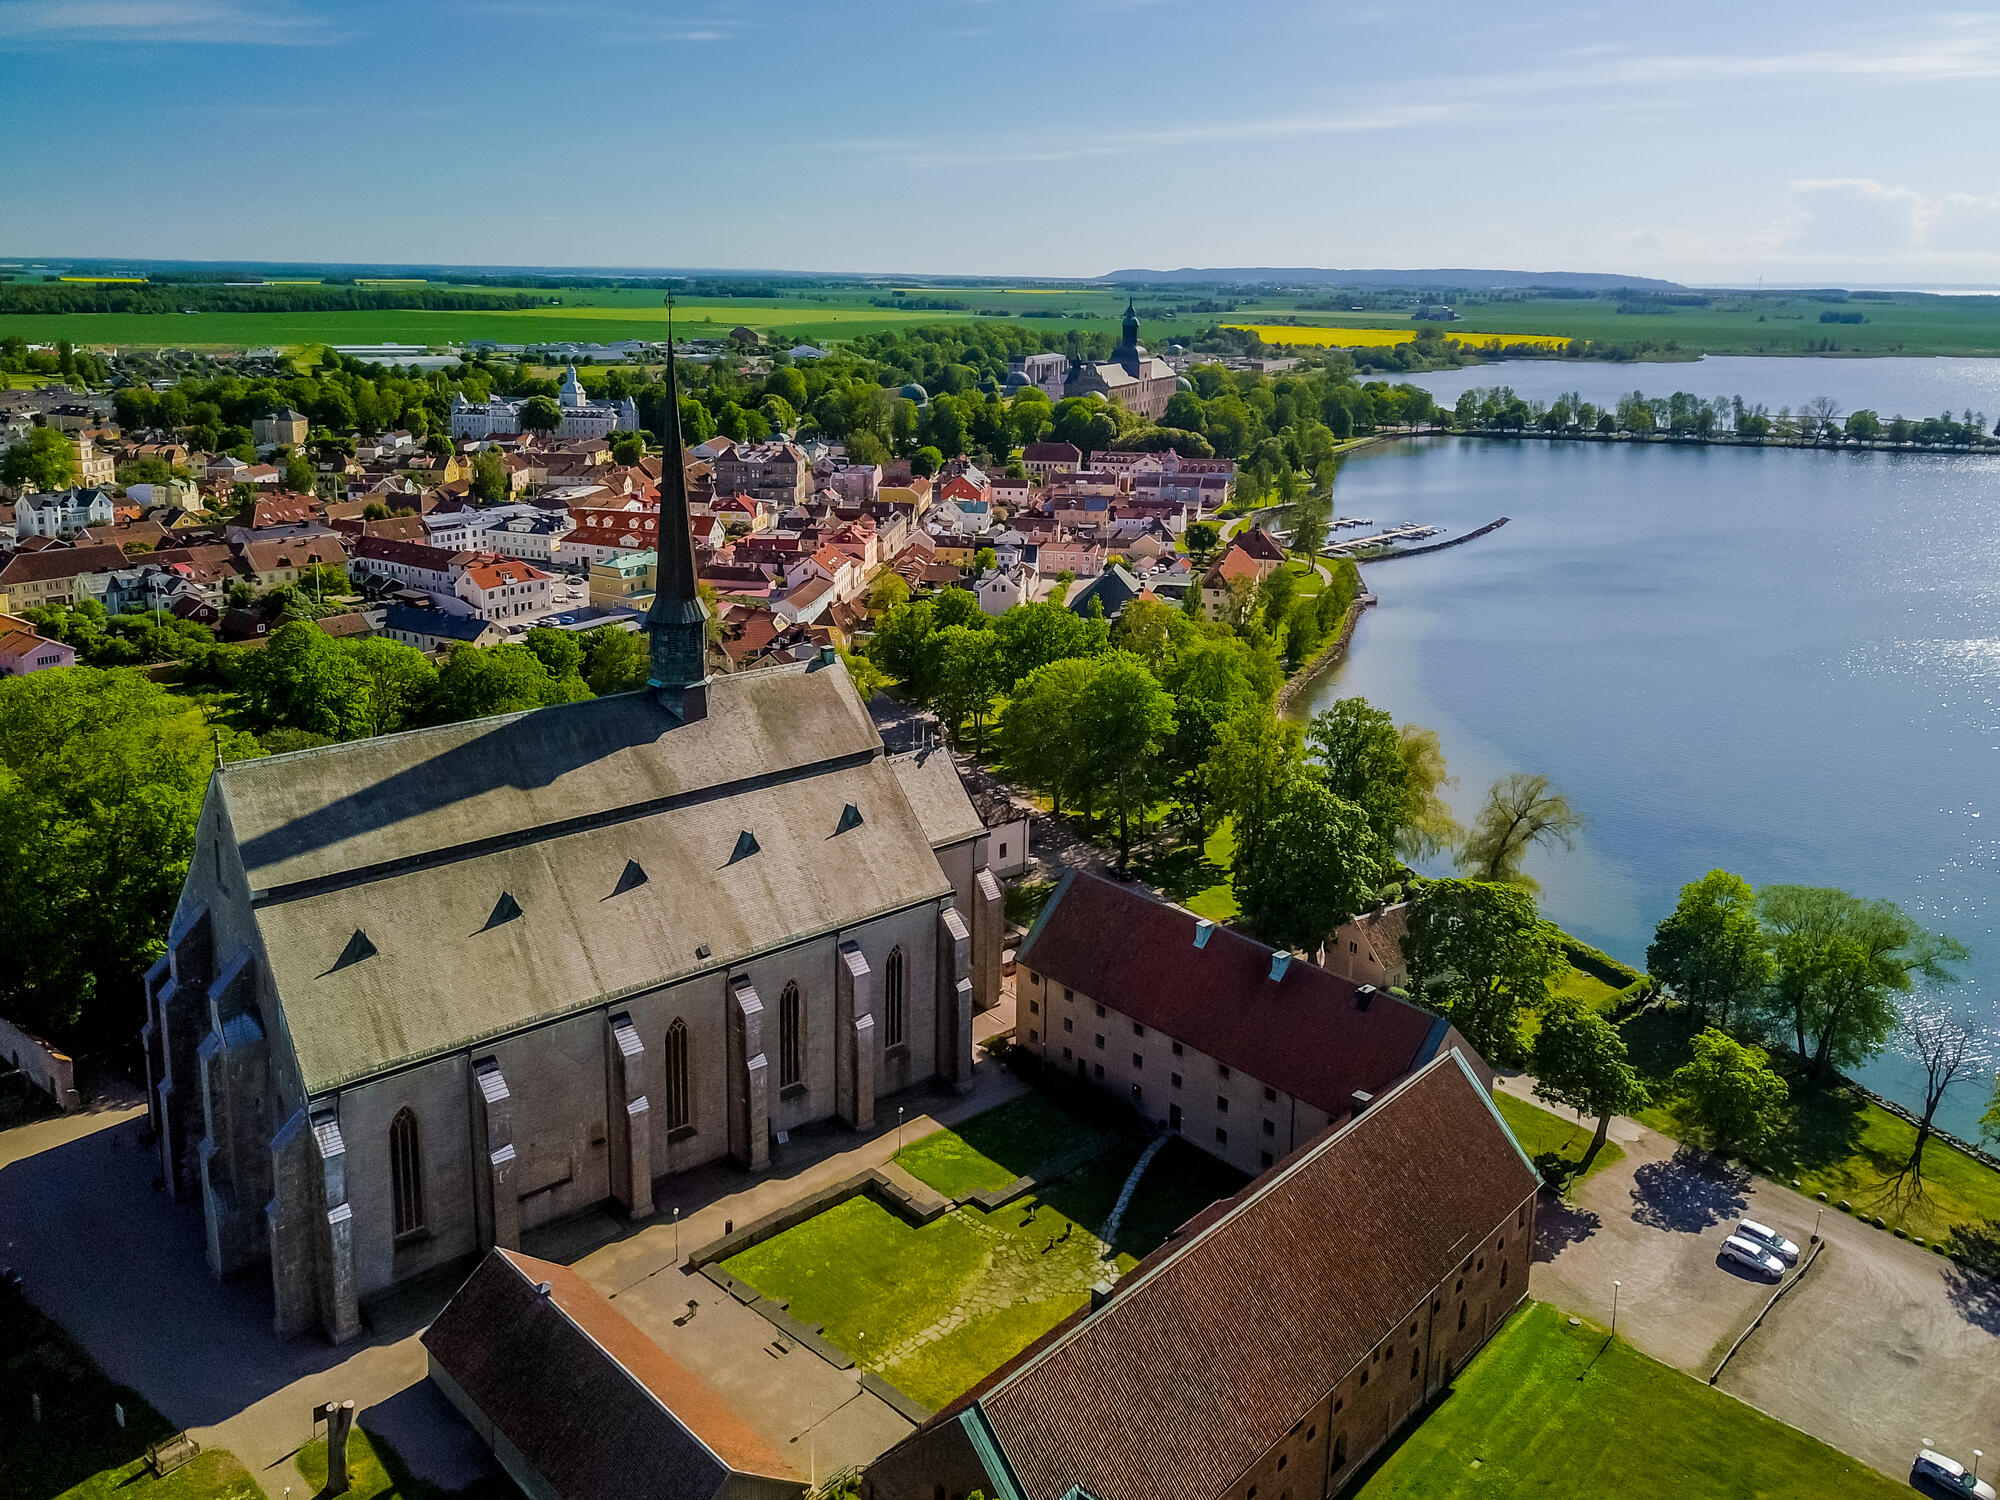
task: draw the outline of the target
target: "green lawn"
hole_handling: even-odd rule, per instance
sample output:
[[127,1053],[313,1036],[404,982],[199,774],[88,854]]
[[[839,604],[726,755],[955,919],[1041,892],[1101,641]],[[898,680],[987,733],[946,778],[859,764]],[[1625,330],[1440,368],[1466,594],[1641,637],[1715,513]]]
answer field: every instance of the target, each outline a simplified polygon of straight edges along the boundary
[[[262,1492],[241,1464],[225,1450],[209,1450],[162,1478],[153,1478],[144,1461],[145,1447],[176,1430],[135,1391],[112,1382],[68,1335],[11,1287],[0,1286],[0,1500],[183,1500],[262,1500]],[[41,1396],[42,1421],[32,1419],[32,1397]],[[118,1426],[113,1408],[122,1404],[127,1424]]]
[[1235,852],[1235,837],[1232,820],[1221,819],[1209,834],[1203,849],[1203,863],[1197,874],[1207,882],[1187,895],[1181,903],[1198,915],[1214,921],[1226,921],[1234,918],[1239,911],[1230,874]]
[[[345,1500],[443,1500],[458,1495],[470,1500],[519,1500],[519,1493],[497,1470],[464,1491],[450,1491],[412,1475],[394,1448],[384,1439],[373,1437],[358,1425],[350,1431],[347,1448],[349,1485]],[[310,1442],[295,1455],[296,1467],[313,1494],[325,1486],[327,1475],[327,1442],[323,1436]]]
[[956,1129],[942,1129],[905,1148],[895,1158],[901,1166],[948,1198],[997,1189],[1069,1153],[1108,1148],[1120,1135],[1129,1133],[1134,1123],[1129,1116],[1070,1107],[1037,1090],[976,1116]]
[[1820,1500],[1890,1500],[1910,1493],[1907,1487],[1709,1387],[1646,1357],[1587,1323],[1574,1328],[1552,1307],[1532,1303],[1473,1361],[1435,1411],[1385,1459],[1357,1493],[1362,1500],[1438,1500],[1458,1496],[1529,1500]]
[[[1502,1091],[1496,1091],[1493,1099],[1524,1152],[1543,1169],[1559,1163],[1571,1172],[1587,1151],[1595,1133],[1595,1121],[1577,1122]],[[1607,1141],[1578,1182],[1622,1160],[1625,1153],[1615,1142]]]
[[1572,998],[1578,1000],[1587,1008],[1600,1013],[1611,1009],[1621,991],[1590,974],[1567,964],[1548,988],[1551,998]]
[[[1779,1180],[1798,1180],[1807,1194],[1825,1191],[1831,1204],[1848,1199],[1857,1214],[1882,1217],[1888,1226],[1933,1241],[1945,1238],[1957,1224],[2000,1218],[2000,1172],[1934,1138],[1925,1149],[1922,1184],[1914,1183],[1902,1173],[1915,1138],[1915,1128],[1855,1092],[1814,1090],[1794,1081],[1792,1118],[1776,1140],[1753,1153],[1757,1166]],[[1647,1126],[1678,1137],[1688,1133],[1668,1079],[1687,1058],[1694,1022],[1682,1012],[1650,1007],[1620,1026],[1634,1062],[1654,1092],[1654,1102],[1637,1116]]]
[[[773,1299],[788,1299],[793,1317],[824,1326],[825,1337],[919,1401],[937,1408],[950,1401],[1083,1304],[1096,1280],[1126,1270],[1193,1214],[1241,1186],[1244,1179],[1177,1139],[1155,1157],[1111,1245],[1097,1238],[1140,1152],[1139,1143],[1127,1141],[1070,1176],[991,1215],[960,1207],[918,1230],[868,1198],[855,1198],[728,1260],[723,1268]],[[931,1157],[926,1164],[969,1181],[978,1171],[972,1153]],[[992,1128],[986,1144],[1016,1139],[1028,1116],[1020,1113]]]

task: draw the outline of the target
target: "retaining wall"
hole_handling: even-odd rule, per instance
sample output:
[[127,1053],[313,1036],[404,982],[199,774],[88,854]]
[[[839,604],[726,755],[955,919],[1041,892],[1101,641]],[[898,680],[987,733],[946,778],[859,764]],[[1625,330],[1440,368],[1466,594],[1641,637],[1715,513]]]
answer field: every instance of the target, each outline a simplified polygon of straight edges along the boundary
[[71,1112],[82,1108],[81,1097],[75,1086],[73,1061],[65,1054],[22,1028],[0,1017],[0,1059],[18,1069],[64,1111]]

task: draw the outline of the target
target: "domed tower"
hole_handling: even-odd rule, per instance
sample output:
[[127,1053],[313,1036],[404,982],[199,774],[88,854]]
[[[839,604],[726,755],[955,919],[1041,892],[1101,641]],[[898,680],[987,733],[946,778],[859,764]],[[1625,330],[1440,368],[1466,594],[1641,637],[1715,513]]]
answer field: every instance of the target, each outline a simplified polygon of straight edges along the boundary
[[581,384],[576,368],[573,363],[568,369],[559,389],[558,403],[562,408],[571,410],[580,408],[587,403],[588,398]]
[[1139,323],[1132,298],[1128,294],[1128,305],[1124,315],[1120,352],[1136,352],[1138,348]]

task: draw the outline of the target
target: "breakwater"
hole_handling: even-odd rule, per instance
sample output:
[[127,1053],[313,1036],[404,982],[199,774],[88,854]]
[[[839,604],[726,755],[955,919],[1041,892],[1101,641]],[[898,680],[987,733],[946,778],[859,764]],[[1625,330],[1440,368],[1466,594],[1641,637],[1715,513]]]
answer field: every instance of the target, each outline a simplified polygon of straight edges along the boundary
[[1363,560],[1373,563],[1400,558],[1405,558],[1432,553],[1464,544],[1494,531],[1507,524],[1511,518],[1504,516],[1463,535],[1440,542],[1417,547],[1374,554]]

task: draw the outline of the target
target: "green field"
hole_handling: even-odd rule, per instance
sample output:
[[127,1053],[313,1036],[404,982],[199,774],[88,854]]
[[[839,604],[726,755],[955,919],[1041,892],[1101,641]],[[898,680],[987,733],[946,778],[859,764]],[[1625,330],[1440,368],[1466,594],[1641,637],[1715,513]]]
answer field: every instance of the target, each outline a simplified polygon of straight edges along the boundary
[[[1525,1153],[1546,1173],[1559,1166],[1565,1173],[1571,1172],[1584,1156],[1595,1134],[1595,1120],[1579,1122],[1498,1090],[1493,1095],[1495,1103]],[[1608,1140],[1583,1175],[1584,1179],[1624,1159],[1621,1147]]]
[[1695,1500],[1819,1500],[1891,1500],[1911,1493],[1906,1486],[1718,1391],[1648,1358],[1588,1322],[1572,1329],[1563,1315],[1543,1304],[1530,1304],[1477,1356],[1438,1407],[1383,1460],[1358,1492],[1358,1500],[1530,1500]]
[[[865,1196],[846,1202],[725,1262],[723,1268],[770,1298],[788,1300],[792,1316],[824,1327],[824,1337],[919,1401],[938,1408],[957,1396],[1082,1305],[1096,1281],[1129,1268],[1201,1208],[1242,1186],[1242,1177],[1177,1138],[1154,1157],[1110,1245],[1098,1236],[1143,1148],[1128,1138],[1079,1170],[992,1214],[958,1207],[919,1230]],[[1087,1144],[1099,1127],[1033,1095],[907,1148],[902,1164],[942,1189],[1002,1184],[1080,1143]],[[1051,1127],[1053,1135],[1037,1135],[1036,1123]]]

